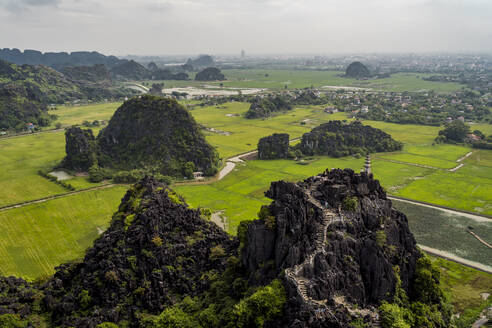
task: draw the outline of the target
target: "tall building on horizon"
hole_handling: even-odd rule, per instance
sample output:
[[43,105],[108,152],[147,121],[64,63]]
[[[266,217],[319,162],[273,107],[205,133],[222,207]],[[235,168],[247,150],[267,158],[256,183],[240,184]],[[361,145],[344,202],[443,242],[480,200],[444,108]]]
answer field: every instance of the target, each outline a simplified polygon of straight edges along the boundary
[[241,58],[245,58],[245,50],[241,50]]

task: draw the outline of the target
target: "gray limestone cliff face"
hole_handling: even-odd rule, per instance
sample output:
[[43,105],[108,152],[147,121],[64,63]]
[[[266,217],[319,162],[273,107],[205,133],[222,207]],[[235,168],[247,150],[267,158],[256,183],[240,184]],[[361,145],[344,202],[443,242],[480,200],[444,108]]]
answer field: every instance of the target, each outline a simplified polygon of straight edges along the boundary
[[351,319],[359,317],[378,326],[378,316],[376,308],[381,301],[393,299],[397,281],[395,270],[398,266],[403,288],[407,290],[414,274],[416,260],[420,257],[415,240],[409,229],[405,215],[395,210],[378,181],[364,173],[356,174],[350,169],[343,170],[336,169],[295,184],[282,181],[272,183],[265,195],[273,200],[268,209],[269,214],[275,218],[273,224],[262,219],[254,221],[248,226],[245,245],[242,251],[242,261],[250,273],[250,282],[262,283],[279,275],[283,276],[289,297],[285,318],[286,326],[299,327],[347,327]]

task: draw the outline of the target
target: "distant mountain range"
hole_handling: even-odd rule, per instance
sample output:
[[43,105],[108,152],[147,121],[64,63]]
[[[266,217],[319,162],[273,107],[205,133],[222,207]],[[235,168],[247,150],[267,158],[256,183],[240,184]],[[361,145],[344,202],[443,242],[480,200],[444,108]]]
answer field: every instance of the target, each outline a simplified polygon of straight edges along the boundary
[[46,65],[59,70],[67,66],[92,66],[98,64],[103,64],[109,68],[112,68],[127,61],[113,56],[108,56],[95,52],[83,51],[67,53],[68,52],[47,52],[43,53],[36,50],[24,50],[23,52],[18,49],[11,49],[5,48],[0,50],[0,59],[12,63],[19,65],[27,64],[32,65]]

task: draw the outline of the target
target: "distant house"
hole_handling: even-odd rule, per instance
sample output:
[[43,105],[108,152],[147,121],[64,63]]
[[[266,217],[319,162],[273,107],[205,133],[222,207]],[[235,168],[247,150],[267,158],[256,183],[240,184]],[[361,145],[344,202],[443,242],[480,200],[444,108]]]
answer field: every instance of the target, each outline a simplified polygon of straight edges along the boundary
[[26,125],[28,130],[31,132],[34,130],[35,126],[33,123],[27,123]]
[[457,119],[463,122],[465,122],[465,118],[462,116],[458,117]]
[[369,111],[369,110],[368,106],[362,106],[361,111],[363,113],[368,113]]
[[467,134],[466,139],[466,141],[472,142],[481,140],[482,139],[478,136],[474,134]]
[[6,135],[7,135],[7,132],[4,131],[0,131],[0,135],[3,135],[1,136]]
[[451,123],[453,121],[452,117],[447,117],[446,119],[446,123]]
[[333,107],[329,106],[331,107],[326,107],[324,110],[324,112],[329,114],[333,114],[338,112],[338,109],[334,107]]
[[197,171],[198,172],[193,172],[193,176],[195,180],[199,180],[204,179],[203,174],[203,172]]

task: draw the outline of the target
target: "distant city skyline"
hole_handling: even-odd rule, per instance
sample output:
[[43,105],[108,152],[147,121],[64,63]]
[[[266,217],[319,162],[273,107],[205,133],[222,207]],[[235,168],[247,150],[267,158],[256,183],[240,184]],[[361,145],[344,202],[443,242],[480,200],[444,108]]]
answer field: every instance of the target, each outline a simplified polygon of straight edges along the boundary
[[44,52],[73,51],[85,50],[120,56],[131,55],[182,55],[199,53],[241,55],[242,48],[248,55],[271,54],[309,54],[433,52],[464,53],[480,52],[492,53],[492,1],[480,0],[457,1],[431,0],[308,0],[304,1],[284,0],[139,0],[108,0],[104,1],[86,0],[0,0],[0,48],[36,49]]

